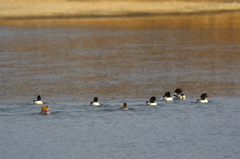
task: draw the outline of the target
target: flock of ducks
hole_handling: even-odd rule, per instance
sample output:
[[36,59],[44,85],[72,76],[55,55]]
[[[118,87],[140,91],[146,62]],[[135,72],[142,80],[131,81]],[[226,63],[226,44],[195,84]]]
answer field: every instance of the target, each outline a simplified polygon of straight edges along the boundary
[[[166,101],[181,100],[185,100],[186,98],[185,94],[182,93],[182,89],[178,88],[175,91],[174,95],[172,96],[170,92],[166,92],[162,98],[160,100]],[[197,99],[196,102],[201,103],[208,103],[207,97],[210,97],[206,94],[208,93],[203,93],[200,97],[200,99]],[[154,106],[156,106],[157,105],[156,98],[155,96],[152,96],[149,101],[147,101],[145,105]],[[47,111],[52,108],[45,105],[46,106],[42,106],[40,114],[44,115],[51,114],[51,113]],[[93,101],[91,101],[89,105],[95,106],[99,106],[101,104],[98,101],[98,97],[94,97]],[[37,100],[33,100],[32,103],[33,104],[45,104],[41,101],[41,97],[39,94],[37,97]],[[123,107],[118,108],[121,110],[129,110],[127,103],[125,103],[124,102]]]

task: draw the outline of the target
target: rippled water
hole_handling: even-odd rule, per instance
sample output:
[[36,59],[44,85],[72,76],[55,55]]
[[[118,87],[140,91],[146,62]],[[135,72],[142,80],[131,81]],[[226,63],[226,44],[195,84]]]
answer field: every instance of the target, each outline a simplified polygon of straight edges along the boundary
[[[47,20],[43,20],[41,24],[28,24],[21,26],[0,26],[0,33],[0,86],[1,90],[0,95],[0,158],[112,158],[181,158],[186,159],[219,158],[239,158],[239,117],[240,75],[240,29],[235,12],[217,15],[174,16],[131,18],[112,18],[76,20],[71,20],[49,25]],[[182,88],[187,97],[187,101],[175,101],[170,103],[158,101],[159,105],[155,107],[144,106],[145,102],[153,95],[159,99],[167,90],[172,92],[178,87]],[[39,115],[41,106],[29,104],[38,94],[42,95],[42,100],[51,107],[52,114],[47,116]],[[194,102],[205,91],[211,96],[209,104],[198,104]],[[92,107],[87,104],[97,95],[102,105],[98,107]],[[126,111],[117,110],[126,101],[132,110]]]
[[211,98],[209,104],[197,104],[193,98],[189,98],[185,101],[179,101],[169,102],[157,101],[159,105],[155,107],[145,106],[145,100],[132,100],[127,102],[131,110],[127,111],[118,110],[124,101],[116,101],[100,102],[101,106],[97,107],[89,106],[87,102],[50,104],[52,114],[43,116],[38,114],[40,110],[40,106],[27,104],[1,105],[0,117],[1,131],[0,142],[0,158],[7,158],[79,158],[138,158],[142,159],[149,158],[180,158],[189,159],[193,158],[197,159],[208,158],[214,159],[225,158],[238,158],[239,154],[240,132],[240,128],[239,124],[240,116],[239,100],[230,98],[228,101],[217,98]]

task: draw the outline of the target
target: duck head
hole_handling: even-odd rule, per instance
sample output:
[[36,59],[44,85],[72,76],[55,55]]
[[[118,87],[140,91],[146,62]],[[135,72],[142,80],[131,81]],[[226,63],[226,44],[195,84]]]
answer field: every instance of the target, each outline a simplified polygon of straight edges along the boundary
[[206,97],[210,97],[206,94],[208,93],[204,93],[200,96],[201,100],[205,100]]
[[98,97],[94,97],[93,103],[94,102],[98,102]]
[[170,92],[166,92],[164,95],[164,97],[171,97]]
[[46,111],[50,109],[51,109],[51,108],[45,105],[46,106],[42,106],[41,111]]
[[150,99],[150,103],[154,103],[156,101],[156,97],[154,96],[153,95]]
[[41,101],[41,96],[39,94],[37,97],[37,101]]
[[178,87],[175,91],[176,94],[178,94],[182,93],[182,90],[179,88]]

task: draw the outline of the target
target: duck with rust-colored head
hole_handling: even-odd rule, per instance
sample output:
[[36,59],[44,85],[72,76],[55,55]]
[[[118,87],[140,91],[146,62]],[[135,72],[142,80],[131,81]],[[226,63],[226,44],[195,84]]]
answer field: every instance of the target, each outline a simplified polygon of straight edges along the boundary
[[127,103],[125,103],[124,102],[123,107],[119,108],[121,110],[129,110]]
[[48,115],[52,113],[48,112],[49,108],[50,110],[51,108],[45,105],[46,106],[42,106],[40,114],[43,115]]

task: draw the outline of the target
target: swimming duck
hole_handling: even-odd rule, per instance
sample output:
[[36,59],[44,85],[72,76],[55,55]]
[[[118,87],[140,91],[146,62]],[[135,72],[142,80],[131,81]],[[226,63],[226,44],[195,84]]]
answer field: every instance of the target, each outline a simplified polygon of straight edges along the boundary
[[51,109],[51,108],[45,105],[46,106],[42,106],[40,114],[45,115],[52,114],[46,110],[50,109]]
[[166,92],[162,98],[161,100],[169,101],[173,101],[173,99],[171,95],[170,96],[170,92]]
[[118,108],[121,110],[129,110],[127,103],[125,103],[124,102],[123,107]]
[[210,97],[206,94],[208,93],[204,93],[199,97],[202,99],[197,99],[196,103],[197,102],[202,103],[208,103],[208,99],[207,101],[206,97]]
[[34,100],[30,103],[35,104],[43,104],[43,102],[41,100],[41,96],[39,94],[37,97],[37,100]]
[[182,89],[178,88],[175,90],[175,92],[173,98],[173,99],[178,100],[185,100],[186,98],[185,94],[182,94]]
[[154,96],[153,95],[150,99],[150,101],[148,101],[147,100],[146,105],[155,106],[158,104],[154,101],[156,101],[156,97]]
[[98,97],[94,97],[94,100],[90,102],[90,105],[95,106],[99,106],[100,105],[98,101]]

